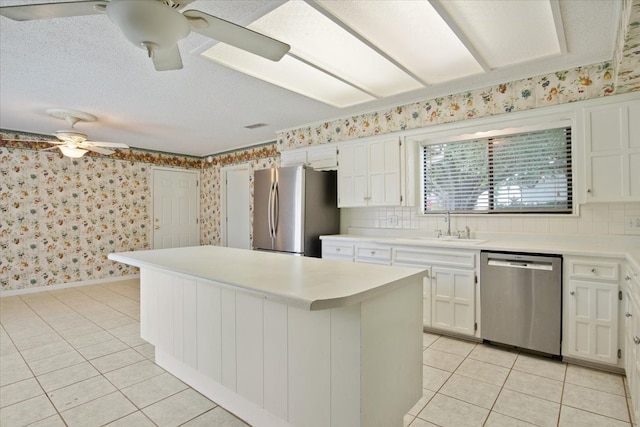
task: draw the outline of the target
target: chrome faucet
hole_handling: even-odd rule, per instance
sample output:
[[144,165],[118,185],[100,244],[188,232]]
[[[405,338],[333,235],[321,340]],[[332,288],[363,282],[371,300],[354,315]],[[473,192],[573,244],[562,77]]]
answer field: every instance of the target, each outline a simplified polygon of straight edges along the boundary
[[452,236],[451,231],[451,224],[450,215],[450,211],[447,211],[445,219],[446,224],[447,222],[448,228],[446,236],[448,236],[448,237]]

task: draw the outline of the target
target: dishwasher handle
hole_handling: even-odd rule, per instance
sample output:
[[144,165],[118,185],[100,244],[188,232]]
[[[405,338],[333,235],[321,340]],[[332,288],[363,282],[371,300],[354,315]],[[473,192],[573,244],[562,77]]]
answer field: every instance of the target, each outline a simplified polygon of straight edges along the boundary
[[509,268],[515,268],[535,270],[539,270],[552,271],[553,269],[552,263],[539,262],[523,260],[494,259],[488,258],[487,265],[491,266]]

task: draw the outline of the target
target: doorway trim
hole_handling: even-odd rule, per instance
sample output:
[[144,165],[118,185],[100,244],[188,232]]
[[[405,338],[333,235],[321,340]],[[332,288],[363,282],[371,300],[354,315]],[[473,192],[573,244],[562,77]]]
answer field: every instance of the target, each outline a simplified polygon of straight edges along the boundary
[[[228,171],[246,170],[249,175],[249,194],[251,197],[251,174],[252,170],[251,163],[244,163],[222,167],[220,171],[220,231],[221,245],[226,247],[228,242],[227,235],[227,219],[228,215],[227,208],[227,175]],[[251,214],[252,210],[251,208],[252,200],[250,196],[248,201],[249,205],[249,219],[250,219],[248,240],[247,244],[250,249],[252,246],[251,238],[252,232],[252,221]]]

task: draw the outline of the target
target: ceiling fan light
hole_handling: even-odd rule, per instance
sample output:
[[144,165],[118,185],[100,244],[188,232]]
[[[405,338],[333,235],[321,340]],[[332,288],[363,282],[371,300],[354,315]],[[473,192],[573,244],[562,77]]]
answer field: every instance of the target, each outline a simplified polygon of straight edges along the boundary
[[84,149],[73,147],[66,146],[62,145],[64,146],[59,146],[59,148],[65,157],[66,156],[72,158],[79,158],[83,156],[84,154],[88,152],[89,151]]
[[142,1],[112,0],[107,6],[107,15],[121,30],[125,37],[136,46],[143,47],[147,44],[155,45],[160,49],[165,49],[174,46],[177,41],[187,36],[190,31],[190,26],[186,18],[179,12],[157,1]]

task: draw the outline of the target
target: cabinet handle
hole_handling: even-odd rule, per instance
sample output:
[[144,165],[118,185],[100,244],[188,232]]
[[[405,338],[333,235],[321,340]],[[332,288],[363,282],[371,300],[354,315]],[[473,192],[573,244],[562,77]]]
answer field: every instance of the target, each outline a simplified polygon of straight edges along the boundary
[[156,230],[160,229],[160,227],[161,226],[157,225],[155,226],[154,227],[155,231]]
[[634,336],[633,340],[636,345],[640,345],[640,337],[636,336]]
[[426,272],[426,278],[431,278],[430,275],[430,273],[428,269]]
[[375,251],[371,251],[371,256],[374,256],[375,255]]
[[590,188],[586,190],[588,194],[589,193],[590,194],[592,192]]
[[596,273],[596,269],[594,268],[593,268],[590,270],[592,271],[590,272],[595,274]]
[[572,295],[575,295],[575,291],[571,291],[570,294],[570,295],[574,296]]
[[625,276],[624,280],[626,281],[630,281],[631,279],[631,277],[627,275],[628,276]]
[[632,315],[630,312],[625,312],[625,317],[629,318],[633,316]]
[[335,249],[337,251],[335,252],[340,252],[341,248],[339,248],[339,247]]

